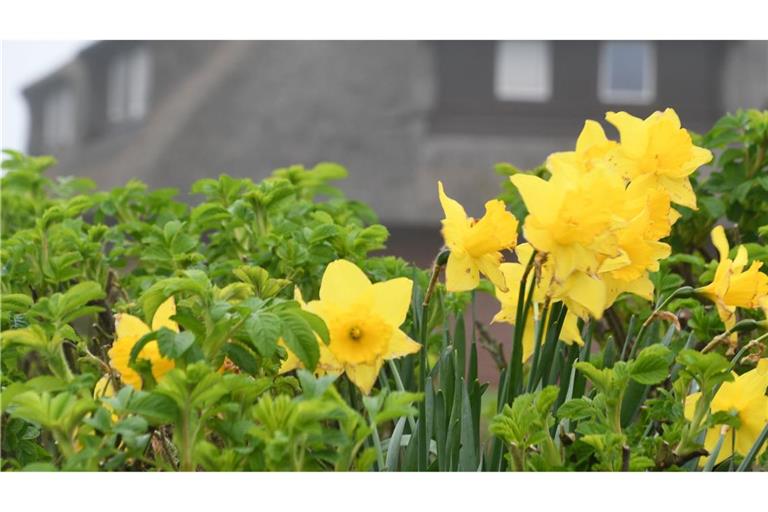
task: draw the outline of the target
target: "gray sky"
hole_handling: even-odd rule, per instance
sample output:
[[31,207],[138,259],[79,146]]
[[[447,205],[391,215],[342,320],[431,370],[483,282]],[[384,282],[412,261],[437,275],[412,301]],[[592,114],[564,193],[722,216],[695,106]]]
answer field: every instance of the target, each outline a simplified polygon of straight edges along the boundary
[[2,102],[0,106],[2,113],[2,138],[0,148],[17,149],[26,150],[27,141],[28,119],[27,107],[21,92],[25,86],[50,72],[69,60],[91,41],[2,41],[0,49],[2,64]]

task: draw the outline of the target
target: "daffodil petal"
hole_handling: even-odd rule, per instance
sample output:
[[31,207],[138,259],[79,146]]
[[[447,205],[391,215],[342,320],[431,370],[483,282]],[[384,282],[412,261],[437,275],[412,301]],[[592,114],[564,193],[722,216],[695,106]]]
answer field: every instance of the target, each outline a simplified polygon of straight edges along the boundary
[[135,337],[137,339],[150,332],[150,328],[139,318],[129,314],[122,313],[115,315],[115,334],[118,339],[122,338]]
[[466,213],[462,205],[458,202],[450,197],[445,193],[443,185],[441,181],[438,181],[438,186],[439,200],[446,216],[446,220],[451,221],[465,221],[467,217]]
[[413,283],[410,279],[404,278],[397,278],[382,282],[373,284],[373,312],[380,316],[394,327],[399,327],[405,320],[410,307]]
[[179,328],[177,322],[173,321],[170,317],[176,314],[176,307],[174,297],[171,296],[159,306],[154,315],[152,322],[152,330],[154,331],[159,330],[162,326],[176,332],[179,332]]
[[362,364],[346,367],[346,373],[350,381],[354,383],[361,391],[364,395],[369,395],[381,369],[383,363],[383,359],[380,359],[371,365]]
[[476,288],[479,283],[479,271],[476,265],[470,256],[465,253],[461,253],[452,251],[449,256],[446,268],[446,289],[450,292],[467,291]]
[[319,295],[321,301],[330,303],[342,307],[346,307],[354,303],[360,295],[368,291],[372,287],[371,282],[362,270],[354,264],[346,260],[340,259],[332,262],[328,264],[323,275]]
[[390,340],[388,352],[384,355],[385,359],[392,359],[397,358],[418,352],[421,349],[422,345],[412,339],[400,329],[397,329]]

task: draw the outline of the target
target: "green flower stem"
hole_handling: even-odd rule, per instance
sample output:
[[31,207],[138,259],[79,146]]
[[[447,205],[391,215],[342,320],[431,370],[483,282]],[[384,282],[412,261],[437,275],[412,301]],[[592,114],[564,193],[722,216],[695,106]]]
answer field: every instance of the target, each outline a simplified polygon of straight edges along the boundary
[[[733,333],[759,327],[761,323],[753,319],[745,319],[738,322],[721,334],[712,339],[701,351],[702,353],[706,353],[712,350],[728,338],[729,335]],[[765,339],[761,335],[760,340]]]
[[695,293],[695,289],[689,286],[683,286],[672,292],[667,298],[662,301],[659,305],[643,323],[640,328],[634,342],[635,346],[639,345],[647,328],[661,311],[675,298],[680,297],[687,297],[692,295]]
[[548,297],[540,313],[540,317],[537,322],[535,336],[535,346],[532,360],[531,369],[529,373],[528,391],[529,393],[533,391],[538,379],[536,378],[540,361],[543,340],[545,339],[545,333],[548,332],[548,321],[550,301]]
[[385,471],[386,467],[383,454],[381,442],[377,427],[373,418],[371,422],[372,435],[377,457],[377,462],[379,471]]
[[716,461],[724,443],[727,434],[729,430],[728,426],[723,426],[720,433],[717,443],[714,449],[710,455],[703,469],[704,472],[711,472],[716,464]]
[[[395,384],[398,391],[404,392],[405,390],[403,383],[396,364],[393,360],[388,360],[387,363],[395,381]],[[416,423],[413,415],[408,414],[408,419],[409,423],[412,432],[416,432]]]

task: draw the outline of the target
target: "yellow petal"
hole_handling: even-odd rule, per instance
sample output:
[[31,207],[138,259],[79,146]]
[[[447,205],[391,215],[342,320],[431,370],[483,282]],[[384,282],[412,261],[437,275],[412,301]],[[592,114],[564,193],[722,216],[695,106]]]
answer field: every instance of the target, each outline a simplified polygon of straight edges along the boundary
[[401,357],[407,355],[416,353],[421,349],[422,345],[409,337],[404,332],[399,329],[397,329],[390,340],[388,350],[384,357],[387,360]]
[[605,284],[600,280],[579,272],[572,275],[568,284],[567,298],[585,308],[589,312],[591,316],[597,319],[601,318],[604,310],[606,299],[606,291]]
[[[125,384],[138,389],[142,389],[142,380],[139,374],[129,366],[130,354],[133,347],[141,336],[123,336],[116,340],[108,351],[108,355],[110,359],[110,366],[119,372],[121,381]],[[143,357],[146,346],[139,355]]]
[[570,311],[566,313],[561,332],[560,339],[568,345],[575,343],[580,346],[583,346],[585,342],[582,337],[578,325],[578,317]]
[[282,346],[286,351],[287,355],[285,360],[282,363],[279,369],[278,373],[283,374],[294,370],[303,366],[301,362],[297,356],[289,349],[281,337],[278,341],[278,345]]
[[468,291],[477,287],[479,283],[479,270],[471,257],[465,253],[452,251],[449,256],[446,268],[446,288],[449,292]]
[[346,373],[350,381],[354,383],[359,388],[363,394],[368,395],[370,392],[377,378],[384,360],[380,359],[371,365],[362,364],[346,367]]
[[701,392],[697,392],[691,394],[687,396],[684,405],[684,417],[689,421],[693,419],[696,406],[701,396]]
[[534,175],[517,174],[510,177],[511,181],[518,190],[528,210],[532,216],[538,217],[543,224],[547,225],[555,221],[557,214],[557,209],[551,207],[552,204],[559,204],[562,193],[552,182],[548,182]]
[[103,397],[108,398],[114,396],[115,392],[111,379],[109,375],[103,375],[97,382],[94,388],[93,397],[94,399],[98,399]]
[[346,260],[340,259],[332,262],[328,264],[323,275],[319,295],[321,301],[328,302],[340,307],[347,307],[356,302],[360,295],[370,290],[372,285],[370,281],[361,269],[354,264]]
[[729,255],[729,244],[727,239],[725,235],[724,229],[722,225],[717,225],[712,229],[711,234],[711,238],[714,245],[717,249],[720,256],[720,261],[727,259]]
[[671,178],[664,176],[659,176],[658,181],[666,190],[669,194],[672,201],[673,202],[689,208],[693,210],[697,210],[696,196],[690,183],[689,178]]
[[499,253],[494,254],[487,254],[481,257],[477,261],[477,266],[480,272],[488,278],[494,286],[503,292],[508,290],[508,289],[504,275],[499,267],[501,258]]
[[116,338],[136,337],[137,339],[150,332],[150,328],[140,319],[132,315],[123,313],[115,315],[115,330]]
[[586,120],[583,128],[577,140],[576,147],[576,153],[585,153],[592,147],[606,143],[608,140],[602,127],[599,123],[593,120]]
[[413,283],[410,279],[404,278],[397,278],[382,282],[373,284],[373,312],[377,314],[388,323],[395,327],[399,327],[404,322],[411,303],[411,299]]
[[648,146],[649,140],[648,128],[642,119],[633,116],[625,112],[608,112],[605,117],[607,121],[616,127],[620,134],[622,150],[629,156],[633,158],[639,158],[644,154]]
[[465,211],[461,204],[446,195],[444,189],[442,182],[438,180],[438,187],[439,199],[447,220],[452,221],[462,221],[466,220],[467,216]]
[[174,297],[171,296],[159,306],[154,315],[152,322],[152,330],[154,331],[159,330],[162,326],[176,332],[179,332],[179,328],[177,322],[173,321],[170,317],[176,314],[176,307]]

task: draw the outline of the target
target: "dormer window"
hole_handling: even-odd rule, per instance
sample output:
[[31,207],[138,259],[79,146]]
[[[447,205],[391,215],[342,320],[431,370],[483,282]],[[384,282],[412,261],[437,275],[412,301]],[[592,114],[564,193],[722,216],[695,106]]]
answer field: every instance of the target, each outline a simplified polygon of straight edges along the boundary
[[43,105],[43,142],[47,150],[51,151],[64,149],[71,146],[75,142],[76,120],[75,96],[73,92],[68,86],[62,86],[53,90],[45,99]]
[[656,57],[653,42],[637,41],[613,41],[602,43],[600,51],[598,90],[599,99],[605,104],[650,104],[656,97]]
[[116,55],[109,66],[107,85],[107,117],[109,122],[117,124],[129,121],[137,121],[143,119],[147,112],[149,96],[151,68],[150,55],[146,48],[140,47]]
[[550,43],[546,41],[499,41],[496,46],[495,63],[494,90],[496,98],[502,101],[543,102],[548,101],[552,93],[552,63]]

